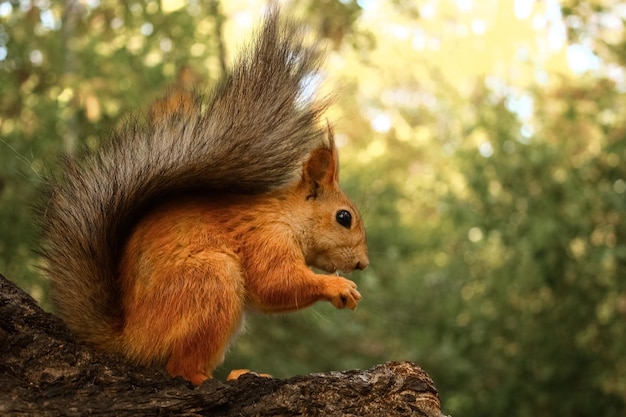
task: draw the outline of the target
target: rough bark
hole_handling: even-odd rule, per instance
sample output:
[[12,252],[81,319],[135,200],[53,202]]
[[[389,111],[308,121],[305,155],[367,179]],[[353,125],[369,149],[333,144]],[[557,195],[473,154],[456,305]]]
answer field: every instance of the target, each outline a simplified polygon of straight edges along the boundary
[[58,318],[41,310],[33,299],[0,275],[0,415],[76,416],[81,415],[178,415],[245,416],[312,416],[316,415],[349,416],[441,416],[438,393],[430,377],[417,366],[409,362],[391,362],[363,371],[358,370],[299,376],[284,380],[245,375],[234,381],[224,382],[213,379],[196,388],[179,378],[172,378],[157,370],[129,365],[112,356],[91,350],[88,346],[76,342],[67,328]]

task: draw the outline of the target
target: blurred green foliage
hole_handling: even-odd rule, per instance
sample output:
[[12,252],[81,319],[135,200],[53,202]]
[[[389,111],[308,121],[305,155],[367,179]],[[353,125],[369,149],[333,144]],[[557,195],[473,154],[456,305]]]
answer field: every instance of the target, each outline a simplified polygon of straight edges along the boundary
[[[433,376],[447,414],[481,416],[626,416],[626,147],[625,46],[624,32],[608,41],[601,23],[618,3],[561,2],[570,42],[585,41],[614,73],[621,73],[621,82],[602,73],[553,77],[556,81],[524,87],[498,84],[487,74],[474,80],[468,94],[458,94],[453,82],[435,74],[430,79],[410,80],[414,67],[399,54],[388,61],[408,75],[404,80],[387,79],[384,66],[374,55],[384,44],[380,35],[359,24],[361,2],[327,0],[300,4],[298,10],[314,30],[326,36],[330,51],[360,64],[335,77],[345,85],[336,114],[341,149],[343,186],[361,207],[367,225],[372,267],[354,276],[365,299],[355,312],[336,311],[324,303],[306,311],[282,316],[250,315],[248,329],[234,345],[219,376],[234,368],[246,367],[284,377],[294,374],[366,367],[387,360],[414,360]],[[0,272],[21,285],[47,306],[45,279],[39,276],[36,257],[29,251],[37,229],[28,207],[36,200],[44,173],[57,168],[56,154],[97,145],[124,115],[150,103],[173,82],[179,69],[190,65],[208,84],[220,76],[231,50],[227,34],[248,5],[195,1],[168,8],[173,2],[0,2]],[[409,2],[392,2],[389,7],[420,24],[419,10]],[[390,129],[375,126],[372,109],[394,112]],[[519,100],[526,100],[532,114],[521,117]]]

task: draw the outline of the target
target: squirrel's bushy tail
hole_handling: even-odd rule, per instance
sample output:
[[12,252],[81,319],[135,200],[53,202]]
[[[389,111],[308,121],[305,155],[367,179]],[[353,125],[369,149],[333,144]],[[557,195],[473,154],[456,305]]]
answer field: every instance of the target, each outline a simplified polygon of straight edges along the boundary
[[113,336],[123,325],[118,278],[118,262],[125,239],[133,225],[150,204],[170,194],[189,189],[243,192],[263,192],[294,179],[306,154],[323,141],[323,131],[318,122],[325,106],[323,101],[311,101],[306,93],[306,83],[317,74],[321,56],[319,50],[304,43],[301,29],[293,23],[281,23],[278,11],[272,8],[254,40],[204,103],[196,105],[191,112],[184,108],[146,123],[129,123],[98,150],[76,158],[67,158],[61,176],[53,179],[40,209],[42,236],[39,250],[44,260],[43,268],[51,280],[51,296],[58,313],[80,337],[98,345],[114,348]]

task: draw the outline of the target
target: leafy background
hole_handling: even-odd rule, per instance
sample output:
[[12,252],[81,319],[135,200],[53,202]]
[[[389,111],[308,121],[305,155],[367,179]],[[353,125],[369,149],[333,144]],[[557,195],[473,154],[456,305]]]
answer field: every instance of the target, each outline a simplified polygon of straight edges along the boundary
[[[414,360],[432,375],[441,395],[445,412],[454,415],[491,416],[626,416],[626,196],[626,7],[619,1],[491,0],[394,0],[283,1],[286,10],[304,19],[311,31],[321,34],[328,50],[326,85],[341,89],[338,104],[329,113],[341,147],[343,187],[363,209],[371,252],[371,268],[353,275],[364,297],[356,312],[337,311],[324,303],[302,312],[280,316],[249,316],[247,331],[236,341],[218,377],[231,368],[247,367],[281,377],[302,373],[366,367],[388,360]],[[183,67],[208,84],[218,79],[264,9],[257,1],[216,1],[6,0],[0,2],[0,272],[18,283],[49,309],[46,282],[37,271],[38,259],[30,249],[36,237],[36,222],[29,210],[46,173],[56,170],[58,153],[96,146],[125,115],[148,105],[172,84]]]

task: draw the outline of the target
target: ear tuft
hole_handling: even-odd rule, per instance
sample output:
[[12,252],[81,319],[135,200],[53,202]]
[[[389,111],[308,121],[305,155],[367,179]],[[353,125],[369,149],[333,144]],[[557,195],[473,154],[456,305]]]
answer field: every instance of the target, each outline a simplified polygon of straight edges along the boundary
[[303,175],[303,180],[310,182],[316,189],[320,186],[333,186],[338,180],[338,161],[337,152],[335,147],[332,129],[329,124],[328,129],[328,143],[312,151],[308,159],[304,164]]

